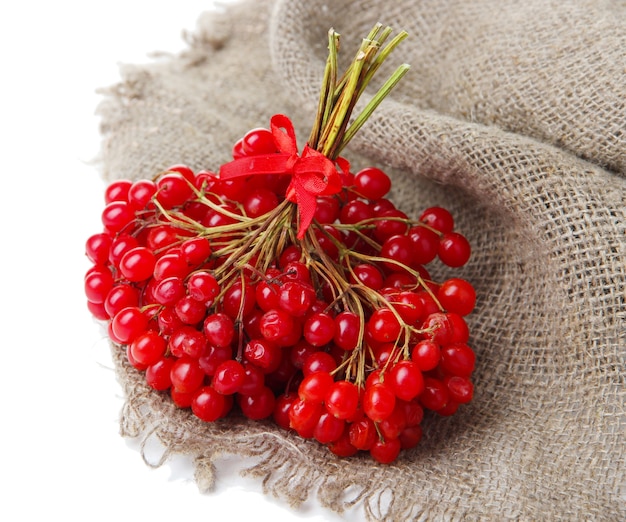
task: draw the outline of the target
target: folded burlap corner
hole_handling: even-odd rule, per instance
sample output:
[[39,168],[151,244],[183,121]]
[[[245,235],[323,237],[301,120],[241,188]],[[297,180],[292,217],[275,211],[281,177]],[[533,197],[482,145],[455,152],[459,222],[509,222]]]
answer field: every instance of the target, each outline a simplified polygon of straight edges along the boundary
[[120,84],[108,89],[100,109],[103,125],[103,174],[106,179],[150,177],[174,162],[212,170],[230,159],[231,145],[251,127],[267,126],[271,115],[284,112],[293,119],[300,141],[309,134],[326,54],[326,32],[333,26],[341,35],[347,54],[377,20],[411,35],[396,53],[413,68],[389,99],[383,103],[346,153],[357,169],[371,164],[386,168],[393,178],[395,203],[412,216],[433,203],[448,206],[473,245],[473,260],[458,273],[473,283],[479,295],[477,309],[468,319],[477,356],[475,400],[451,418],[427,416],[422,442],[392,465],[377,465],[368,458],[337,459],[321,446],[262,423],[236,419],[206,425],[147,388],[142,377],[125,363],[123,352],[113,348],[118,377],[127,396],[121,422],[123,436],[158,439],[167,449],[161,462],[174,452],[193,456],[199,488],[210,491],[215,479],[214,465],[220,454],[231,452],[254,458],[247,473],[261,478],[265,489],[296,506],[311,496],[332,510],[360,509],[366,518],[390,520],[433,519],[626,520],[625,448],[626,394],[626,6],[622,2],[573,1],[401,1],[361,0],[350,2],[248,0],[221,13],[203,14],[185,52],[144,65],[124,67]]

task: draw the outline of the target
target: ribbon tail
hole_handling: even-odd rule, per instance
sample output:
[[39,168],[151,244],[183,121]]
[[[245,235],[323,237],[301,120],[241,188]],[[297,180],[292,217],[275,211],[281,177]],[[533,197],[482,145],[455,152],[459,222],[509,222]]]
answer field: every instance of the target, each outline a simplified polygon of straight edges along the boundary
[[300,190],[301,191],[296,190],[296,195],[299,219],[299,226],[297,234],[297,239],[302,240],[304,237],[307,230],[311,224],[315,215],[317,204],[316,196],[308,192]]

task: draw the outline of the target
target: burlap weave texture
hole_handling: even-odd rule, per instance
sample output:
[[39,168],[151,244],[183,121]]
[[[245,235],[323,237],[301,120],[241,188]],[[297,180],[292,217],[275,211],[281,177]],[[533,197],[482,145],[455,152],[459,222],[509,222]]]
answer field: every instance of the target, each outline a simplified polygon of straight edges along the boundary
[[284,112],[293,119],[299,139],[305,140],[313,117],[326,53],[326,32],[333,26],[341,35],[346,59],[376,20],[410,32],[396,55],[413,67],[390,98],[383,103],[346,152],[357,169],[371,164],[387,169],[393,178],[395,203],[412,216],[434,203],[448,207],[473,245],[473,260],[458,273],[475,284],[479,297],[476,311],[468,318],[477,357],[475,400],[452,418],[427,416],[422,443],[390,466],[377,465],[365,457],[341,461],[315,443],[282,432],[268,424],[235,419],[206,426],[146,387],[141,376],[124,363],[122,351],[114,350],[118,375],[127,396],[122,418],[122,435],[159,439],[169,450],[194,456],[200,489],[212,488],[215,461],[222,452],[233,452],[257,459],[248,472],[263,479],[265,489],[297,505],[311,495],[338,512],[353,506],[372,519],[529,520],[622,520],[626,518],[625,444],[626,406],[626,4],[607,1],[396,1],[248,0],[221,13],[201,15],[186,52],[145,65],[124,67],[120,84],[108,89],[100,109],[103,119],[103,173],[106,179],[150,177],[174,162],[213,170],[230,158],[231,145],[251,127],[267,126],[271,115]]

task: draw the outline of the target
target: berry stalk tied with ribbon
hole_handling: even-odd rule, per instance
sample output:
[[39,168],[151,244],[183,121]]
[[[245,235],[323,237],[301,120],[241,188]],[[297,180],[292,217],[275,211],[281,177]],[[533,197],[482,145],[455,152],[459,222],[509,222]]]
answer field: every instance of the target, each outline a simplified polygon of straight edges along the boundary
[[242,157],[220,167],[220,178],[226,180],[243,176],[277,174],[290,176],[290,182],[285,195],[286,199],[298,205],[300,221],[297,238],[301,240],[313,220],[317,204],[317,197],[338,194],[343,186],[335,164],[345,173],[349,172],[350,166],[346,159],[339,158],[334,162],[306,144],[301,155],[298,154],[295,132],[291,120],[285,115],[279,114],[273,116],[270,121],[271,130],[278,152],[265,155]]
[[349,172],[349,162],[338,155],[383,99],[409,70],[408,64],[401,65],[381,88],[348,129],[348,123],[357,102],[382,62],[401,41],[408,36],[406,32],[402,32],[390,41],[386,47],[382,47],[391,34],[391,28],[377,24],[363,41],[353,61],[342,78],[337,81],[337,57],[339,36],[332,28],[329,32],[329,51],[316,119],[309,141],[304,148],[302,154],[298,155],[294,128],[289,118],[283,115],[275,115],[269,124],[279,153],[255,157],[245,157],[224,165],[220,169],[220,178],[225,179],[241,176],[264,174],[282,174],[292,176],[285,198],[299,205],[300,221],[297,238],[302,239],[314,216],[317,196],[332,195],[340,192],[342,185],[336,170],[337,166],[345,173]]
[[337,71],[338,33],[329,31],[329,51],[315,121],[306,143],[299,153],[294,126],[287,116],[279,113],[270,118],[270,129],[251,129],[233,146],[233,160],[217,170],[195,172],[185,165],[173,165],[152,179],[115,181],[107,188],[102,216],[103,230],[87,239],[85,252],[94,265],[85,276],[85,292],[92,315],[106,322],[111,340],[126,352],[128,363],[145,374],[146,384],[205,422],[226,421],[233,414],[255,420],[272,418],[277,426],[327,445],[330,451],[341,458],[367,451],[377,462],[388,463],[419,442],[424,409],[448,416],[473,398],[474,357],[465,316],[473,310],[476,298],[472,284],[455,276],[438,283],[430,275],[426,265],[437,262],[454,269],[468,262],[471,250],[467,239],[455,229],[453,216],[442,207],[429,207],[414,221],[385,198],[392,185],[388,174],[373,166],[353,173],[351,163],[341,155],[349,141],[409,68],[400,65],[355,118],[351,113],[381,64],[407,35],[403,31],[391,39],[392,29],[377,24],[363,41],[347,70],[340,76]]

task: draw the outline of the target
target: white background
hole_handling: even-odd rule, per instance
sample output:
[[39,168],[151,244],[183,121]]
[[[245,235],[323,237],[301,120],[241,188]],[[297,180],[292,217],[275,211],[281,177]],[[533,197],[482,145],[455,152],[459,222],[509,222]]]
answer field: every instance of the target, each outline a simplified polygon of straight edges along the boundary
[[0,520],[92,520],[201,521],[228,515],[228,520],[339,520],[334,515],[311,504],[298,511],[260,493],[260,484],[238,476],[236,463],[224,461],[218,468],[218,492],[201,496],[193,482],[191,466],[182,458],[154,471],[144,463],[135,444],[118,436],[118,416],[123,402],[111,366],[104,332],[87,313],[83,290],[83,276],[89,264],[83,252],[86,237],[99,231],[104,186],[94,161],[101,146],[96,108],[101,98],[95,90],[118,82],[118,64],[147,62],[152,51],[176,52],[183,48],[182,30],[193,30],[200,12],[210,9],[212,1],[155,2],[109,0],[105,2],[3,2],[0,11],[0,52],[2,71],[0,83],[0,267],[1,397],[2,411],[0,435]]

